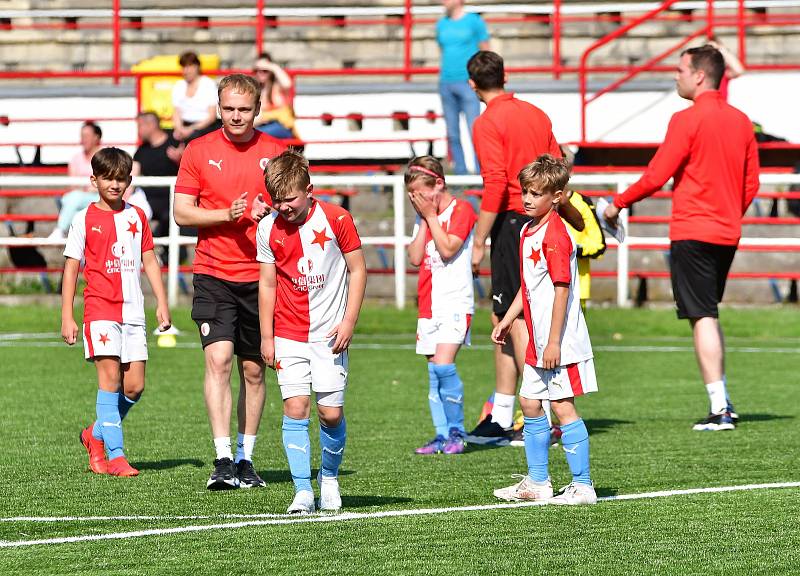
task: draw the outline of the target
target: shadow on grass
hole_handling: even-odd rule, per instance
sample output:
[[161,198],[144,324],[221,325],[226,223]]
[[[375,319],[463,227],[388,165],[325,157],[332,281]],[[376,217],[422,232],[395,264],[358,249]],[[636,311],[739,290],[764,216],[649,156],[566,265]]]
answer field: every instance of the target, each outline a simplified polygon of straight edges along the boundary
[[167,460],[138,462],[132,462],[132,465],[139,470],[163,470],[181,467],[182,466],[192,466],[195,468],[200,468],[206,466],[206,463],[198,459],[171,459]]
[[635,423],[631,421],[614,419],[594,418],[584,420],[586,427],[590,434],[598,434],[603,433],[617,426],[621,426],[633,424]]
[[598,497],[607,497],[614,496],[618,495],[619,491],[615,488],[596,488],[596,493]]
[[779,415],[763,413],[739,413],[739,423],[754,422],[763,422],[777,420],[783,420],[794,419],[796,416],[788,415]]
[[413,502],[413,499],[404,497],[364,496],[352,496],[342,495],[342,504],[343,508],[351,509],[352,508],[363,508],[381,506],[392,504],[397,504]]
[[[279,470],[258,470],[258,473],[261,477],[268,485],[272,483],[292,483],[292,478],[290,472],[286,469]],[[356,473],[356,471],[343,469],[339,471],[339,476],[348,476]],[[312,470],[312,483],[316,480],[318,470]]]

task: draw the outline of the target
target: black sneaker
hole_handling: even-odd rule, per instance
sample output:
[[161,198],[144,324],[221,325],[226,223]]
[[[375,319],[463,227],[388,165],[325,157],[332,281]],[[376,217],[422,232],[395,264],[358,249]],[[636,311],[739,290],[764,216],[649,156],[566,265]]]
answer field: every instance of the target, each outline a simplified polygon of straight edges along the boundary
[[239,479],[237,478],[236,471],[233,461],[229,458],[223,458],[214,460],[215,468],[210,477],[207,483],[207,489],[212,490],[227,490],[239,488]]
[[251,461],[247,460],[241,460],[236,465],[236,474],[241,488],[263,487],[267,486],[265,482],[256,472]]
[[498,423],[492,421],[491,414],[488,414],[466,437],[467,442],[475,444],[487,444],[508,443],[513,435],[513,427],[505,428],[501,427]]
[[524,442],[524,429],[520,427],[520,429],[513,431],[510,442],[510,446],[520,447],[524,447],[525,443]]
[[738,424],[739,416],[736,412],[732,403],[728,403],[726,409],[727,412],[734,423],[734,424]]
[[693,426],[693,430],[698,431],[717,431],[734,430],[735,426],[734,422],[730,415],[726,412],[721,414],[715,414],[711,413],[704,419],[698,422]]

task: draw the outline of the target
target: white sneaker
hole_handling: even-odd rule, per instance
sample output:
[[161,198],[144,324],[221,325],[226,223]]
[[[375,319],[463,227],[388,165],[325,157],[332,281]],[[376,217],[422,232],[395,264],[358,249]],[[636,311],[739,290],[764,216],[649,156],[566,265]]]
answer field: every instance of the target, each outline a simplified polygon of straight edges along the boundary
[[56,227],[50,234],[47,238],[49,240],[62,240],[66,237],[64,233],[60,228]]
[[596,493],[592,485],[573,482],[565,487],[554,497],[550,499],[549,503],[557,505],[578,505],[595,504],[597,501]]
[[292,502],[288,508],[286,513],[293,514],[298,514],[302,515],[314,513],[315,511],[314,495],[312,491],[306,490],[301,490],[296,493]]
[[528,475],[513,475],[513,477],[522,477],[521,481],[511,486],[495,490],[493,493],[496,498],[508,501],[548,501],[553,495],[553,491],[551,483],[549,479],[543,483],[537,483],[531,480]]
[[317,481],[320,489],[319,508],[320,512],[338,513],[342,506],[341,496],[337,477],[322,476],[321,470],[318,474]]

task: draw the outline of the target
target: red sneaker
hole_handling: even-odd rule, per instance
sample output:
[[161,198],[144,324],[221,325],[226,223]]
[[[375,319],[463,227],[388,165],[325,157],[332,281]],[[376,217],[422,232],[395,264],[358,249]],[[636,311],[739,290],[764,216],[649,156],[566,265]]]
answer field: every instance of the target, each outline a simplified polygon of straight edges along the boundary
[[130,465],[125,456],[121,456],[108,461],[108,474],[119,477],[133,477],[139,475],[139,471]]
[[81,431],[80,438],[81,442],[87,451],[89,458],[89,466],[92,472],[96,474],[107,474],[108,470],[103,441],[95,439],[92,434],[92,429],[93,425],[90,425]]

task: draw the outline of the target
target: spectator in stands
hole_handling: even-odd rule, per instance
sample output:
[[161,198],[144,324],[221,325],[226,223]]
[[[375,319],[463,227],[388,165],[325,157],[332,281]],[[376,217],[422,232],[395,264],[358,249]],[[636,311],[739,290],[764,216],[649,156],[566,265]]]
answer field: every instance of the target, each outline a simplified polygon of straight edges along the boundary
[[68,177],[82,177],[86,179],[86,185],[80,188],[72,190],[61,197],[59,214],[56,227],[49,236],[50,239],[64,239],[76,214],[98,199],[97,191],[89,183],[89,179],[92,175],[91,158],[101,148],[102,130],[98,125],[91,121],[87,121],[81,126],[80,139],[81,150],[74,155],[68,165]]
[[745,70],[744,66],[740,60],[726,47],[722,43],[715,35],[711,35],[708,39],[708,44],[719,50],[723,57],[725,64],[725,71],[720,83],[719,92],[723,99],[727,101],[728,97],[729,81],[738,77],[744,74]]
[[271,54],[262,51],[255,63],[253,73],[261,88],[261,111],[255,122],[256,129],[278,139],[288,139],[295,138],[295,117],[292,102],[292,80],[285,70],[272,61]]
[[[456,174],[464,174],[468,173],[461,141],[460,128],[460,118],[462,113],[466,118],[469,132],[472,133],[474,123],[480,112],[480,102],[468,84],[467,61],[479,50],[489,50],[489,34],[485,23],[478,14],[465,12],[463,0],[442,0],[447,14],[436,23],[436,36],[441,52],[439,92],[446,126],[449,156]],[[476,156],[476,171],[478,168],[478,160]]]
[[[181,155],[178,148],[179,144],[176,140],[161,128],[159,118],[155,113],[147,111],[140,113],[137,117],[137,125],[138,137],[141,142],[133,157],[133,176],[177,176]],[[153,237],[162,237],[168,235],[170,216],[170,186],[150,186],[144,188],[147,199],[153,211],[153,217],[156,222],[153,232]]]
[[173,117],[173,135],[175,139],[185,144],[196,138],[219,128],[221,124],[217,118],[217,88],[215,83],[211,78],[202,75],[200,60],[195,52],[185,52],[180,56],[179,63],[182,68],[183,79],[177,81],[172,91]]
[[670,225],[670,263],[673,293],[676,300],[678,318],[688,319],[693,329],[695,352],[710,403],[709,415],[694,425],[694,430],[703,431],[733,430],[738,419],[727,393],[724,357],[724,337],[718,318],[718,304],[722,299],[729,270],[740,240],[742,218],[759,189],[759,156],[751,122],[745,114],[725,102],[719,90],[725,67],[724,57],[714,46],[707,45],[682,52],[676,75],[676,85],[679,96],[694,102],[692,106],[673,115],[663,142],[641,178],[616,198],[605,210],[605,218],[613,224],[620,211],[660,190],[670,177],[674,178],[672,213]]

